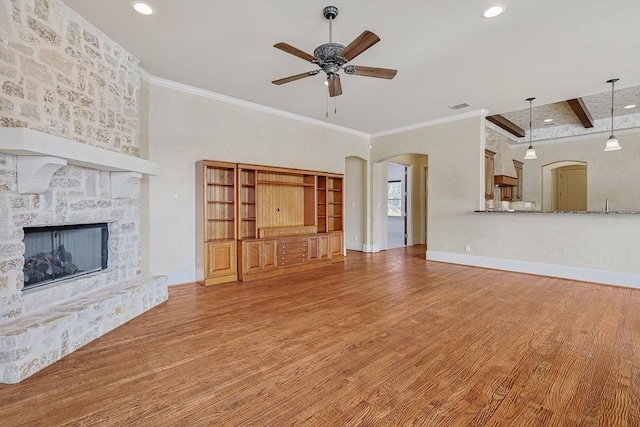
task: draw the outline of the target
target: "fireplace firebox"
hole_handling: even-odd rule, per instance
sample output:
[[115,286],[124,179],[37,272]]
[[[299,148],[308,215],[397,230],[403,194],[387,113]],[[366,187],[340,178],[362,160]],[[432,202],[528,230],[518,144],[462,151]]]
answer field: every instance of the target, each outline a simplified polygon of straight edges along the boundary
[[35,288],[72,277],[106,269],[108,258],[108,227],[106,223],[71,225],[45,227],[34,227],[24,228],[25,260],[23,271],[24,275],[24,290]]

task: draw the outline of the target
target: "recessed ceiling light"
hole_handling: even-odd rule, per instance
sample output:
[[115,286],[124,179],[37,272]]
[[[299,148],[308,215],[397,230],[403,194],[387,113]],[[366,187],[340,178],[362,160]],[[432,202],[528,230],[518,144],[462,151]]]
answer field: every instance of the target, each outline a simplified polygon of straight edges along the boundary
[[623,108],[627,109],[635,108],[637,106],[634,104],[630,104],[632,105],[628,105]]
[[550,118],[548,119],[544,119],[545,124],[546,123],[551,122],[554,120]]
[[139,1],[135,1],[132,3],[132,7],[138,12],[144,15],[150,15],[154,13],[154,9],[149,5],[146,3]]
[[485,18],[492,18],[497,16],[501,14],[506,10],[506,6],[499,4],[498,4],[491,7],[483,12],[482,15]]

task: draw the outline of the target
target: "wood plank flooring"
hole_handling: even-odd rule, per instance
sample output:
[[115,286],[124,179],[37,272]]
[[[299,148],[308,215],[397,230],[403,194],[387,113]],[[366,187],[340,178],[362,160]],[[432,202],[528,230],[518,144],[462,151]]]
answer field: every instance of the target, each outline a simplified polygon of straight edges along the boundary
[[0,385],[0,426],[497,426],[640,426],[640,290],[622,288],[424,261],[424,245],[372,254],[349,252],[345,264],[245,284],[237,283],[206,287],[187,285],[170,287],[170,300],[16,385]]

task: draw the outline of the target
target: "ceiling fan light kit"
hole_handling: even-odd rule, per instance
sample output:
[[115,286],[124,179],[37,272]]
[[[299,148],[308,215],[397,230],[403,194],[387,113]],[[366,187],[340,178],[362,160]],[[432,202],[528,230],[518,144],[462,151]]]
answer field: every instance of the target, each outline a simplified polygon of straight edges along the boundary
[[328,6],[323,9],[323,16],[329,20],[329,42],[316,47],[313,56],[284,42],[276,43],[274,47],[317,65],[319,69],[314,70],[272,81],[273,84],[279,85],[318,74],[322,70],[327,76],[326,83],[328,87],[330,97],[342,95],[342,90],[339,71],[343,70],[345,74],[388,79],[394,78],[398,70],[364,66],[346,65],[351,60],[378,42],[380,38],[372,32],[367,30],[346,46],[332,41],[332,22],[338,15],[338,8],[334,6]]

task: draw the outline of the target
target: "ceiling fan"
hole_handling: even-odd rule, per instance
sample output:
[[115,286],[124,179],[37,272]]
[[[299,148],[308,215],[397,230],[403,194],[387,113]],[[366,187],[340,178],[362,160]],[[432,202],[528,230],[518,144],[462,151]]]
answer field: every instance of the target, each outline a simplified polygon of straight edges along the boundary
[[318,69],[295,75],[272,81],[273,84],[279,85],[315,75],[322,71],[326,72],[329,95],[334,97],[342,94],[339,70],[344,70],[345,74],[388,79],[392,79],[396,74],[398,70],[392,69],[351,65],[345,65],[350,61],[379,41],[379,37],[372,32],[366,30],[346,47],[340,44],[332,42],[332,21],[338,16],[338,8],[334,6],[328,6],[323,9],[323,15],[329,20],[330,30],[329,43],[322,44],[315,49],[313,56],[294,47],[284,42],[276,43],[274,47],[317,65]]

